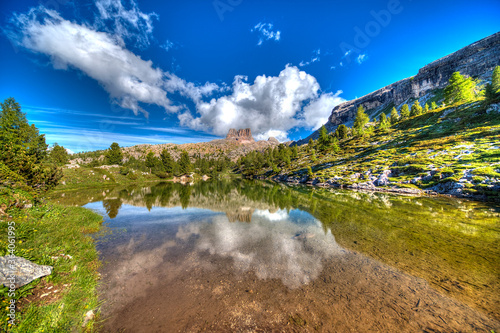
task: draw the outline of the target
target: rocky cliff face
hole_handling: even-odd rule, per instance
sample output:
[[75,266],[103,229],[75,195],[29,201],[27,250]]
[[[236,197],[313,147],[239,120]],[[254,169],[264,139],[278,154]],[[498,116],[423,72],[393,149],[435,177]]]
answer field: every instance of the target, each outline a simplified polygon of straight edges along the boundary
[[[483,80],[490,79],[495,66],[500,65],[500,32],[498,32],[431,63],[420,69],[417,75],[399,81],[357,99],[342,103],[333,109],[328,121],[325,125],[328,131],[334,131],[338,125],[353,122],[358,106],[362,105],[369,114],[375,114],[374,110],[380,110],[393,105],[397,107],[411,99],[418,99],[435,89],[445,88],[452,73],[458,71],[462,74]],[[319,135],[317,131],[305,139],[298,141],[297,144],[306,144],[310,138],[317,139]]]
[[238,130],[234,129],[230,129],[226,137],[226,140],[229,140],[236,141],[243,144],[247,143],[251,143],[255,142],[254,138],[252,136],[250,127],[246,129],[240,129]]

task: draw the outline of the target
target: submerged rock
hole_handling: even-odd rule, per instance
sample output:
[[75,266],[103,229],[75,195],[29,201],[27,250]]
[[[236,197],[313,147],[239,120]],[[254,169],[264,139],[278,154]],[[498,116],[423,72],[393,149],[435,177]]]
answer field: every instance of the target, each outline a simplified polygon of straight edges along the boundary
[[51,266],[38,265],[24,258],[15,256],[6,256],[4,257],[0,257],[0,284],[7,286],[14,285],[16,289],[25,285],[38,278],[52,274],[53,267]]

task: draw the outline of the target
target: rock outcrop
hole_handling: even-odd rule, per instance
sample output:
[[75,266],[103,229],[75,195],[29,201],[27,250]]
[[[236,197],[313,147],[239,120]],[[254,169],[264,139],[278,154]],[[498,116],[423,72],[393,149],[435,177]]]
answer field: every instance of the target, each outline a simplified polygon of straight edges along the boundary
[[245,129],[240,129],[238,130],[234,129],[230,129],[226,137],[226,140],[231,140],[236,141],[243,144],[256,142],[252,136],[250,127]]
[[[433,62],[420,69],[417,75],[401,80],[362,97],[342,103],[334,108],[325,126],[329,132],[334,131],[339,124],[348,124],[354,120],[357,109],[361,104],[372,116],[383,109],[393,106],[397,107],[411,99],[421,98],[433,90],[444,88],[453,72],[459,71],[461,74],[485,80],[490,80],[494,66],[500,65],[500,32],[494,34]],[[318,130],[305,139],[296,142],[300,145],[307,143],[310,138],[317,139],[319,135]]]
[[7,256],[3,257],[0,257],[0,285],[9,286],[14,285],[16,289],[27,284],[36,279],[51,274],[53,267],[49,266],[39,265],[21,257],[13,256]]

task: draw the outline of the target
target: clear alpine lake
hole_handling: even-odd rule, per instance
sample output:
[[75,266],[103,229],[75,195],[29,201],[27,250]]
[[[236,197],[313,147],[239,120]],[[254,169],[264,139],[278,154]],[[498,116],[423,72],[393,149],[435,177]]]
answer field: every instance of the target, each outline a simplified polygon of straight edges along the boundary
[[165,182],[144,186],[114,187],[55,193],[51,199],[55,202],[86,207],[103,214],[107,228],[96,237],[101,261],[101,283],[103,331],[145,332],[208,331],[329,331],[397,331],[467,331],[488,332],[500,330],[500,209],[498,205],[459,199],[403,196],[285,185],[268,182],[238,180],[198,182],[191,185]]

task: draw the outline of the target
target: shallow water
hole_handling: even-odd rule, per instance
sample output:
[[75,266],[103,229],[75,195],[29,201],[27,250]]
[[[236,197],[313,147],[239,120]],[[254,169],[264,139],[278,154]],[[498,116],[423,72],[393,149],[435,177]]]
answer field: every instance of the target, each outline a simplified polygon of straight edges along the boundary
[[232,182],[206,182],[189,185],[161,183],[146,187],[113,188],[53,194],[53,200],[68,204],[84,205],[101,213],[111,232],[98,238],[98,247],[103,263],[101,292],[103,300],[104,332],[237,331],[385,331],[470,331],[487,332],[500,330],[500,263],[499,259],[500,217],[498,206],[464,200],[409,197],[381,194],[287,186],[262,182],[236,181]]

